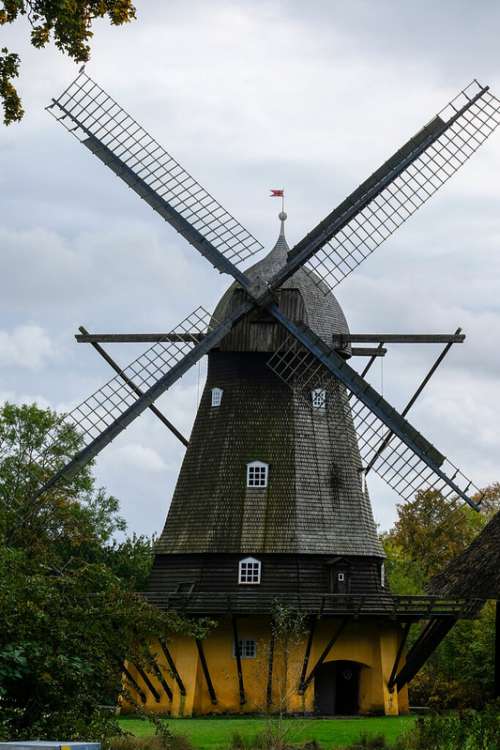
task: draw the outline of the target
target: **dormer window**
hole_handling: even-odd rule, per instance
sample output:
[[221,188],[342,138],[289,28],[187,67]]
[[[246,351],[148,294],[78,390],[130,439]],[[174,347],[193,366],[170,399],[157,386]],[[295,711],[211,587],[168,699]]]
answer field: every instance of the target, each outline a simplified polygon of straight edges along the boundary
[[261,562],[253,557],[248,557],[240,560],[239,564],[238,583],[240,584],[251,585],[260,584],[261,576]]
[[312,408],[319,411],[326,411],[326,389],[317,388],[311,391],[311,400]]
[[247,464],[247,488],[266,488],[268,484],[269,465],[260,461],[254,461]]
[[211,391],[211,406],[214,407],[218,407],[220,406],[222,401],[223,391],[222,389],[218,387],[214,387]]

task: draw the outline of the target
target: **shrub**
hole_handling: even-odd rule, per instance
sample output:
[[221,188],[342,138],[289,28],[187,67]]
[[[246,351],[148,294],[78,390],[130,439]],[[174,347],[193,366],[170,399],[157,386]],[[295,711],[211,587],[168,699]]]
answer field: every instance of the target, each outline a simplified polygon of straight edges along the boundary
[[393,750],[498,750],[500,746],[500,701],[488,705],[483,711],[468,710],[461,712],[448,713],[443,715],[437,714],[418,720],[410,732],[402,736]]

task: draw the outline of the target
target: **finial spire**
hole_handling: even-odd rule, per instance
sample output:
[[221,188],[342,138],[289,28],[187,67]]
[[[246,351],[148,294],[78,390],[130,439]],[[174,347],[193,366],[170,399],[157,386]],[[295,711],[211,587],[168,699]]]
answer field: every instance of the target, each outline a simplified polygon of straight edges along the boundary
[[285,238],[285,234],[284,225],[287,218],[287,214],[286,212],[282,210],[279,214],[279,218],[281,223],[280,232],[280,238]]

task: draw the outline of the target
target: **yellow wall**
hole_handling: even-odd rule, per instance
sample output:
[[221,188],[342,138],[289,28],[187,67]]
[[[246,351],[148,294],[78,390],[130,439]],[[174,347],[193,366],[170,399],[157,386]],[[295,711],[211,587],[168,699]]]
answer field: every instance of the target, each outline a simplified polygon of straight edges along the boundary
[[[128,665],[129,670],[147,695],[146,710],[183,716],[214,713],[264,712],[268,710],[267,697],[270,632],[269,618],[256,617],[238,618],[238,638],[257,640],[257,658],[241,659],[246,701],[242,707],[240,701],[236,659],[233,655],[233,633],[230,619],[223,619],[202,643],[210,674],[217,696],[217,705],[212,705],[195,642],[192,638],[175,635],[169,641],[169,649],[186,689],[186,695],[182,696],[159,645],[155,642],[149,647],[174,695],[171,702],[153,673],[148,675],[162,697],[158,703],[132,665]],[[362,619],[348,623],[324,661],[347,660],[361,664],[359,698],[360,713],[382,713],[393,715],[409,711],[407,689],[390,693],[387,686],[401,636],[401,628],[397,623],[386,620],[374,621]],[[307,637],[306,633],[285,648],[281,638],[276,642],[273,664],[273,683],[271,711],[310,712],[314,711],[314,679],[302,696],[297,689],[304,658]],[[317,623],[309,660],[308,673],[313,668],[328,642],[340,624],[340,619],[322,619]],[[128,709],[125,699],[121,708]],[[135,690],[128,686],[133,695]]]

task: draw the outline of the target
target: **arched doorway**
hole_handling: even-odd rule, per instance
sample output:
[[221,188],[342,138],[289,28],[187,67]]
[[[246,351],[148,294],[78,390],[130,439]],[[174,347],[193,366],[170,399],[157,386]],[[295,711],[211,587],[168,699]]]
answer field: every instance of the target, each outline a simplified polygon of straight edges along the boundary
[[347,715],[356,714],[359,709],[359,682],[360,664],[352,661],[331,661],[323,664],[318,670],[315,676],[315,712],[321,715]]

